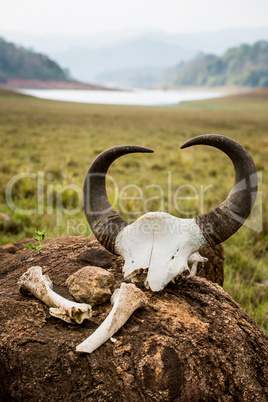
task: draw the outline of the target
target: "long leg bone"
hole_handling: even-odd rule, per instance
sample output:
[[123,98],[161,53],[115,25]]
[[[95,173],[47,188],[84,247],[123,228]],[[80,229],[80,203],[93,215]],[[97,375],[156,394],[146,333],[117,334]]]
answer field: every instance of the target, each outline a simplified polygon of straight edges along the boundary
[[73,302],[64,298],[56,293],[52,289],[52,283],[48,276],[42,274],[42,268],[39,266],[33,266],[21,276],[18,282],[19,290],[23,293],[31,293],[51,308],[49,310],[51,315],[61,319],[69,323],[76,323],[81,324],[84,319],[88,319],[92,316],[91,309],[91,305]]
[[95,332],[84,341],[76,347],[76,351],[79,352],[91,353],[104,343],[116,333],[127,321],[135,310],[140,307],[145,306],[147,302],[147,298],[144,293],[133,284],[127,284],[123,282],[120,288],[115,291],[111,299],[113,306],[112,310],[100,326],[96,330]]

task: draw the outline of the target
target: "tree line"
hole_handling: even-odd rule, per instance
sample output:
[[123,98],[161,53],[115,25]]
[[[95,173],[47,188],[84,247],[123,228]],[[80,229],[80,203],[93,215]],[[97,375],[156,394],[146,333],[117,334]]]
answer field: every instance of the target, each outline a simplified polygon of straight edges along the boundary
[[2,38],[0,38],[0,83],[4,83],[11,78],[29,79],[46,80],[68,80],[68,73],[55,62],[45,55],[37,53],[6,41]]
[[199,54],[195,59],[186,64],[182,63],[173,70],[173,83],[179,85],[208,86],[214,86],[235,85],[257,87],[268,87],[268,41],[259,41],[253,45],[244,44],[226,51],[224,55],[219,57],[214,55]]

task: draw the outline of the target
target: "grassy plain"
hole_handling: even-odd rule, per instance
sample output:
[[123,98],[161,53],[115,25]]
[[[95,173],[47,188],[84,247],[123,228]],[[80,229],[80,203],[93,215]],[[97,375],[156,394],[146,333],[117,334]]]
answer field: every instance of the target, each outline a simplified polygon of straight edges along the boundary
[[[10,216],[16,224],[0,221],[1,245],[32,235],[34,230],[46,228],[48,236],[90,234],[81,205],[81,190],[86,172],[93,158],[104,149],[119,144],[133,144],[154,148],[155,154],[128,155],[117,160],[108,171],[115,181],[108,180],[108,193],[117,210],[125,219],[134,220],[147,211],[163,210],[180,217],[188,218],[217,206],[227,195],[233,184],[234,176],[232,164],[224,154],[213,148],[201,146],[180,150],[180,145],[189,138],[206,133],[216,133],[230,136],[244,145],[251,154],[260,173],[260,197],[251,219],[231,238],[225,244],[226,259],[224,289],[268,332],[268,272],[267,255],[268,221],[267,201],[268,129],[268,92],[264,91],[212,100],[184,103],[174,107],[140,107],[89,105],[40,100],[31,97],[0,91],[0,211]],[[12,211],[6,202],[5,191],[12,178],[21,173],[25,176],[15,181],[12,190],[12,199],[17,210]],[[18,209],[37,209],[34,213],[27,215]],[[125,187],[134,184],[140,188]]]

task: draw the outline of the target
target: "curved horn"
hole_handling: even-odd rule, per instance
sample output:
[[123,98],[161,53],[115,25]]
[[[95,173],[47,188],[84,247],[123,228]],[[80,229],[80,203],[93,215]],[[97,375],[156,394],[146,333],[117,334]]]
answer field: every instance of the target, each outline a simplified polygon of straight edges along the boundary
[[199,144],[212,146],[221,150],[230,157],[233,163],[235,171],[235,183],[226,200],[213,210],[205,214],[195,217],[196,222],[200,228],[209,246],[215,245],[224,241],[233,235],[243,224],[250,213],[256,198],[258,185],[257,180],[257,174],[255,165],[251,157],[244,147],[237,142],[230,138],[225,136],[213,134],[208,134],[195,137],[184,143],[180,148],[184,148]]
[[106,174],[110,166],[116,159],[125,154],[142,152],[143,153],[151,153],[155,151],[143,147],[128,145],[116,146],[108,149],[100,154],[92,163],[87,173],[84,183],[83,191],[84,195],[84,204],[86,217],[91,229],[96,237],[103,246],[111,252],[114,253],[114,244],[117,235],[127,224],[116,212],[109,203],[106,191],[105,182]]

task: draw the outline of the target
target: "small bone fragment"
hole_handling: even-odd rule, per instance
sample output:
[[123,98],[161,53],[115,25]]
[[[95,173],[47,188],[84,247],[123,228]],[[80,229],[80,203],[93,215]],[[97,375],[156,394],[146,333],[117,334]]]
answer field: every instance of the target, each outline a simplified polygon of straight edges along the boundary
[[73,274],[67,279],[66,284],[72,296],[78,301],[82,303],[86,303],[91,305],[92,307],[98,304],[101,304],[107,301],[111,297],[112,293],[110,289],[114,283],[114,278],[113,274],[102,268],[93,266],[85,266],[77,271]]
[[42,268],[39,266],[33,266],[21,276],[18,282],[20,292],[25,293],[29,292],[42,301],[51,308],[49,310],[51,315],[61,319],[69,323],[76,323],[81,324],[84,319],[88,319],[92,316],[91,307],[90,305],[73,302],[64,298],[56,293],[52,289],[52,283],[49,277],[42,274]]
[[199,254],[199,252],[194,252],[188,259],[188,264],[190,268],[190,273],[189,277],[192,277],[196,275],[197,271],[198,263],[203,263],[208,261],[208,258],[204,257]]
[[99,347],[114,335],[127,321],[135,310],[140,307],[145,306],[147,302],[147,298],[142,290],[138,288],[133,284],[127,284],[123,282],[121,285],[120,289],[116,289],[111,299],[113,306],[112,310],[100,326],[96,330],[96,331],[75,348],[77,352],[91,353]]

